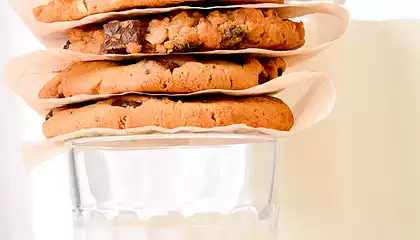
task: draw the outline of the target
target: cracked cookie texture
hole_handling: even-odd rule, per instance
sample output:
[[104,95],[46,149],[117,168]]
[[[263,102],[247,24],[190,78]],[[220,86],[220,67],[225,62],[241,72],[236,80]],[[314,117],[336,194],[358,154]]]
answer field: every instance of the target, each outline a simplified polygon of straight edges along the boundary
[[140,8],[157,7],[162,7],[178,5],[193,4],[199,6],[203,4],[206,5],[210,5],[228,3],[232,4],[251,3],[259,3],[263,2],[272,3],[283,3],[283,0],[208,0],[54,0],[33,9],[33,13],[34,17],[37,21],[49,23],[58,22],[78,20],[91,15],[102,13]]
[[268,96],[250,97],[240,97],[212,96],[205,99],[197,98],[164,98],[133,95],[128,95],[91,103],[83,103],[53,110],[48,115],[43,126],[43,132],[46,137],[50,138],[84,129],[100,128],[113,129],[126,129],[149,126],[157,126],[169,129],[185,126],[194,127],[208,128],[238,124],[244,124],[256,128],[266,128],[284,131],[289,131],[294,123],[293,115],[289,107],[280,99]]
[[209,12],[185,11],[152,17],[148,16],[143,18],[108,22],[103,24],[97,24],[75,28],[67,32],[68,42],[64,48],[79,52],[98,54],[120,54],[153,53],[165,54],[181,52],[186,52],[220,50],[230,50],[252,48],[256,48],[280,51],[297,49],[303,46],[305,42],[305,31],[303,23],[284,19],[273,9],[262,9],[243,8],[234,10],[217,10]]
[[281,75],[285,71],[286,65],[282,58],[258,58],[238,56],[226,56],[222,61],[220,57],[167,56],[144,59],[137,62],[117,62],[107,61],[77,62],[61,72],[44,86],[38,94],[40,99],[57,98],[65,98],[80,95],[115,94],[129,92],[160,93],[191,93],[204,90],[217,89],[240,90],[247,89],[271,80]]

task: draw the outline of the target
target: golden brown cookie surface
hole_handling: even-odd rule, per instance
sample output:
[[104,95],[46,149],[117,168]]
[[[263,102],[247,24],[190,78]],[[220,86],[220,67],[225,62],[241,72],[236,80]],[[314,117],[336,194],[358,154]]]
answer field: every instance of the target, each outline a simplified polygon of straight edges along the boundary
[[170,129],[185,126],[208,128],[238,124],[245,124],[251,127],[260,128],[267,128],[286,131],[290,130],[294,123],[293,115],[290,109],[282,100],[269,96],[235,98],[231,97],[211,97],[204,100],[197,98],[163,98],[130,95],[113,98],[82,106],[71,106],[51,111],[43,125],[44,135],[48,138],[84,129],[98,128],[119,129],[127,129],[148,126],[157,126]]
[[189,52],[219,50],[230,50],[252,48],[257,48],[280,51],[297,49],[305,44],[305,32],[303,23],[283,19],[273,10],[249,9],[232,10],[205,12],[181,12],[153,18],[146,18],[131,20],[113,21],[104,24],[71,29],[67,34],[69,41],[65,48],[80,52],[98,54],[120,54],[153,53],[165,54],[181,52]]
[[191,93],[204,90],[217,89],[240,90],[247,89],[266,82],[281,75],[287,66],[281,58],[268,58],[264,59],[248,58],[241,59],[241,56],[230,57],[234,61],[224,61],[219,57],[199,59],[187,56],[166,56],[162,57],[145,59],[138,62],[126,65],[120,62],[101,61],[93,62],[78,62],[65,69],[43,87],[39,93],[39,98],[43,99],[52,98],[62,98],[85,94],[89,95],[106,94],[115,94],[129,92],[160,93]]
[[236,4],[247,3],[258,3],[262,2],[283,3],[283,0],[213,0],[205,2],[205,0],[53,0],[47,4],[34,8],[33,11],[34,16],[37,21],[45,22],[49,23],[66,21],[79,20],[83,18],[94,14],[126,10],[137,8],[158,7],[162,7],[183,4],[204,4],[210,2],[213,4],[228,3]]

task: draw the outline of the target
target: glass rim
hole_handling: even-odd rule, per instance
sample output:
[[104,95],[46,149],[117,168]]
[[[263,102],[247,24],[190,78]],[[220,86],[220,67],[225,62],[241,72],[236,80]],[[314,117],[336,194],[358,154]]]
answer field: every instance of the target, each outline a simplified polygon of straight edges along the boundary
[[112,136],[90,137],[77,139],[69,142],[73,149],[84,150],[90,149],[105,150],[130,150],[153,149],[158,149],[180,147],[186,148],[213,147],[227,146],[232,145],[266,143],[277,143],[277,138],[268,135],[256,134],[244,134],[222,133],[187,133],[185,134],[140,134],[130,135]]

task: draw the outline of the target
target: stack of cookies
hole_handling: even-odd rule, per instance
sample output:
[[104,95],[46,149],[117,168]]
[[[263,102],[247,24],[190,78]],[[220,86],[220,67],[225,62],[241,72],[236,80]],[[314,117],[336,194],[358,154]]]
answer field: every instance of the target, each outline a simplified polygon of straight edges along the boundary
[[[97,128],[116,129],[127,129],[154,126],[170,129],[181,127],[213,128],[241,124],[254,128],[265,128],[288,132],[294,126],[294,117],[289,107],[280,99],[269,96],[232,96],[204,93],[209,90],[245,90],[265,83],[282,75],[286,69],[286,62],[280,57],[270,57],[242,54],[217,54],[219,50],[258,49],[280,51],[299,49],[305,42],[305,32],[303,23],[282,18],[275,9],[245,7],[198,8],[192,10],[168,11],[163,14],[151,14],[138,16],[108,17],[99,22],[76,27],[67,32],[67,41],[62,42],[65,50],[86,54],[103,55],[102,61],[76,61],[48,81],[38,93],[39,99],[56,99],[69,98],[82,95],[94,95],[113,94],[113,96],[97,100],[68,105],[50,111],[43,126],[44,136],[51,138],[81,130]],[[143,0],[89,1],[55,0],[45,5],[39,6],[32,11],[37,21],[48,23],[75,21],[95,14],[149,7],[167,7],[181,4],[201,7],[209,5],[209,1],[191,0]],[[211,2],[212,5],[218,5],[265,2],[282,3],[282,0],[224,0]]]

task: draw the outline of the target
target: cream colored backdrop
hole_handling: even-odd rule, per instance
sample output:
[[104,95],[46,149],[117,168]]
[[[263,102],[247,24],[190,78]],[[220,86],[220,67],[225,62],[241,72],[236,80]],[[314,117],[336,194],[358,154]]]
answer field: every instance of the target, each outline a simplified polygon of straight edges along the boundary
[[420,21],[406,21],[374,22],[355,21],[346,37],[331,49],[302,65],[298,69],[308,68],[325,72],[334,80],[338,93],[338,99],[335,109],[329,118],[317,126],[286,141],[283,146],[283,160],[279,170],[281,187],[279,196],[282,204],[281,229],[281,239],[290,240],[420,240],[420,46]]
[[[420,119],[420,46],[420,21],[407,21],[385,22],[355,22],[346,37],[331,49],[298,67],[302,69],[309,68],[326,72],[335,82],[338,92],[338,101],[335,109],[329,118],[317,126],[286,141],[282,147],[282,161],[279,167],[279,197],[282,208],[280,223],[280,240],[420,240],[420,127],[416,126]],[[42,138],[40,131],[42,120],[11,93],[4,85],[0,82],[0,106],[5,117],[1,118],[0,133],[0,164],[0,191],[3,195],[0,199],[0,239],[11,240],[31,240],[31,213],[28,182],[19,155],[19,145],[24,141]],[[0,63],[4,63],[7,58],[35,50],[41,47],[18,19],[7,7],[6,1],[1,1],[0,16],[5,24],[4,34],[10,37],[0,39],[4,47]],[[418,0],[411,0],[412,7],[407,4],[410,0],[404,1],[405,5],[396,1],[376,0],[346,0],[354,16],[376,19],[411,17],[420,15]],[[384,5],[373,12],[379,2]]]

